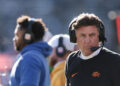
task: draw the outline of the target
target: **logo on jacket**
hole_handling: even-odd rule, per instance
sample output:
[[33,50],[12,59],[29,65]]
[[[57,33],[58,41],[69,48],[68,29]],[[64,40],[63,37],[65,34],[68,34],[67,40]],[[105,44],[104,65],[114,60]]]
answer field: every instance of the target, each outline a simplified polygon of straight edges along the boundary
[[72,77],[76,76],[78,73],[79,72],[75,73],[74,73],[70,76]]
[[94,77],[100,77],[101,74],[98,72],[93,72],[92,75]]

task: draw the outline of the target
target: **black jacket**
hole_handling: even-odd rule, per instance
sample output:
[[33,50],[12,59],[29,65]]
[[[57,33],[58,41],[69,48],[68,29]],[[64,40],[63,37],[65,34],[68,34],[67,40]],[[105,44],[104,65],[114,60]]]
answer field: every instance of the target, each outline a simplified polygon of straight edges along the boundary
[[105,48],[103,48],[98,55],[90,59],[86,60],[81,59],[80,56],[80,51],[73,52],[68,58],[66,64],[66,72],[65,70],[66,74],[67,84],[66,86],[120,86],[120,55]]

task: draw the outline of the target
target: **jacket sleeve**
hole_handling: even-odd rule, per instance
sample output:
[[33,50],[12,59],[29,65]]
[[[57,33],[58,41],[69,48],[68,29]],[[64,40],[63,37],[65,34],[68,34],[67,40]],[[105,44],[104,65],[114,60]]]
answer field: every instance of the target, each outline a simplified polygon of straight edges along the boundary
[[115,63],[112,65],[112,71],[111,69],[112,73],[112,82],[113,86],[120,86],[120,61]]
[[20,77],[20,86],[39,86],[39,83],[41,74],[41,70],[40,65],[42,65],[42,63],[38,62],[34,57],[34,55],[25,55],[21,64]]
[[65,86],[71,86],[69,85],[70,83],[68,75],[68,62],[70,57],[69,55],[66,61],[65,70],[65,75],[66,81]]
[[71,86],[70,83],[71,85],[70,81],[70,77],[71,75],[69,70],[70,68],[70,66],[73,61],[77,56],[77,53],[79,53],[79,51],[75,51],[73,52],[68,56],[66,61],[65,70],[66,82],[66,86]]

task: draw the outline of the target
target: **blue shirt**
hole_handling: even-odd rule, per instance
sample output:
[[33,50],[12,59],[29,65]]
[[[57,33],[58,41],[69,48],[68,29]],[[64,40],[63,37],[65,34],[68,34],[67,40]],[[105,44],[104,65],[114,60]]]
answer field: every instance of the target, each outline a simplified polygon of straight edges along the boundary
[[24,47],[21,52],[18,56],[18,58],[13,67],[11,72],[10,85],[11,86],[50,86],[49,71],[48,61],[47,61],[46,57],[48,57],[52,51],[52,48],[45,42],[36,42],[31,44],[30,44]]

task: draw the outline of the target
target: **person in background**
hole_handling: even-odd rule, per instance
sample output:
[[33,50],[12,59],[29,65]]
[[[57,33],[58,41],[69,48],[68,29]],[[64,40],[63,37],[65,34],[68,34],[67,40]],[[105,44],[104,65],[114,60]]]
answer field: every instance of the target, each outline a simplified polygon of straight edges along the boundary
[[10,82],[10,86],[50,86],[49,70],[48,61],[45,59],[51,54],[52,50],[52,46],[51,48],[47,43],[43,41],[43,37],[46,29],[46,27],[44,23],[41,18],[37,19],[32,18],[28,16],[22,16],[17,19],[17,24],[14,33],[14,39],[13,37],[14,46],[15,50],[19,52],[18,57],[17,55],[17,60],[14,65],[11,72],[10,79],[9,84]]
[[74,51],[74,47],[75,45],[74,43],[70,43],[69,35],[65,34],[60,34],[53,36],[49,41],[48,43],[51,47],[52,45],[53,51],[52,53],[49,57],[50,61],[50,66],[54,68],[53,69],[50,75],[51,81],[51,86],[65,86],[65,72],[64,68],[65,64],[65,61],[68,55],[73,51]]
[[79,50],[69,55],[67,60],[66,63],[66,73],[65,71],[66,79],[66,86],[120,86],[120,55],[104,47],[104,43],[106,40],[105,33],[105,29],[103,24],[100,18],[94,14],[92,13],[83,13],[78,16],[74,18],[70,24],[69,29],[70,41],[77,44],[79,48]]

